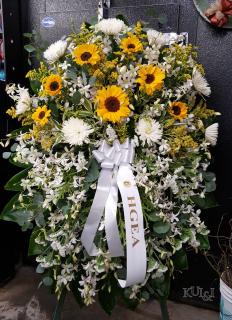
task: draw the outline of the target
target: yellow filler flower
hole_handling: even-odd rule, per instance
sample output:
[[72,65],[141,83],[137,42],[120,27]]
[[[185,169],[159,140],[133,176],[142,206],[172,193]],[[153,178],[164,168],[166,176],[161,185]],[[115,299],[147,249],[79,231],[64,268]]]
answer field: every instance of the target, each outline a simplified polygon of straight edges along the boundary
[[88,64],[93,65],[97,64],[100,60],[100,56],[98,47],[94,44],[80,44],[82,45],[78,45],[73,51],[73,56],[74,60],[77,64],[82,65]]
[[152,95],[156,90],[160,90],[163,86],[163,81],[165,77],[165,72],[161,69],[155,66],[149,65],[145,65],[140,68],[138,72],[138,76],[139,76],[136,82],[140,84],[140,89],[141,91],[145,91],[148,95]]
[[46,77],[43,81],[44,92],[49,95],[51,96],[55,96],[61,93],[62,85],[62,80],[60,75],[52,74],[50,76]]
[[131,54],[139,52],[143,50],[143,46],[138,37],[134,35],[132,35],[128,37],[121,40],[120,48],[122,49],[124,53]]
[[45,105],[41,107],[38,107],[34,113],[32,114],[32,118],[35,122],[41,126],[43,126],[48,123],[48,119],[51,115],[51,110],[48,110],[47,106]]
[[109,121],[115,123],[115,122],[119,122],[123,119],[128,117],[130,114],[129,103],[129,99],[127,95],[122,89],[121,87],[114,85],[112,85],[97,91],[96,100],[98,103],[97,111],[97,115],[103,119],[105,121]]
[[172,115],[174,119],[181,120],[182,120],[187,117],[187,114],[188,108],[187,104],[186,104],[182,102],[173,102],[169,108],[168,110],[171,115]]

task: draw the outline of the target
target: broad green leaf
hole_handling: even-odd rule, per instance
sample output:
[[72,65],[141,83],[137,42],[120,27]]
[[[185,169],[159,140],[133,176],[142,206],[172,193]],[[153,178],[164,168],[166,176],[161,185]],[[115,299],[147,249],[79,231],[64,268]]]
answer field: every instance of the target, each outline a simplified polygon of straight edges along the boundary
[[149,221],[156,222],[162,221],[162,219],[157,215],[156,214],[154,211],[153,213],[150,214],[152,215],[148,215],[148,217]]
[[6,191],[21,191],[22,189],[21,185],[20,184],[22,179],[23,179],[27,176],[29,168],[27,168],[22,171],[18,173],[9,180],[4,187]]
[[5,159],[9,159],[11,155],[11,152],[3,152],[2,156],[4,160]]
[[177,251],[173,257],[172,259],[175,267],[178,270],[187,270],[188,268],[188,261],[186,253],[182,248],[181,250]]
[[43,282],[45,286],[51,286],[53,283],[53,279],[51,277],[47,276],[43,278]]
[[159,221],[153,224],[153,231],[158,234],[163,234],[161,235],[168,233],[170,229],[171,228],[170,223],[161,221]]
[[6,218],[8,213],[13,211],[14,210],[14,206],[19,202],[19,193],[18,193],[16,194],[15,194],[5,206],[2,211],[1,214],[0,218],[3,220],[5,220],[5,216]]
[[89,169],[86,176],[85,182],[89,183],[93,183],[94,182],[98,179],[99,175],[99,167],[97,162],[93,157],[90,163]]
[[164,299],[168,298],[170,291],[170,277],[168,273],[165,273],[165,275],[163,277],[157,278],[152,279],[151,282],[152,287],[155,292],[155,296],[159,299]]
[[206,183],[206,192],[210,193],[211,192],[215,191],[216,189],[216,182],[212,180],[207,182]]
[[38,236],[40,232],[41,232],[39,228],[36,227],[33,231],[30,238],[28,251],[28,255],[30,256],[37,255],[41,254],[44,250],[44,247],[36,243],[35,240]]
[[204,250],[208,250],[210,249],[210,245],[208,235],[205,235],[197,234],[196,238],[200,243],[200,249]]
[[71,100],[74,105],[78,105],[80,103],[81,95],[79,91],[76,91],[73,95],[71,99]]
[[32,52],[36,51],[36,49],[33,45],[29,44],[28,44],[24,46],[24,48],[28,53],[32,53]]
[[213,194],[210,193],[205,195],[205,198],[201,198],[196,196],[192,197],[192,199],[197,206],[202,209],[206,209],[213,208],[218,206],[218,204]]
[[38,93],[40,89],[41,85],[40,81],[36,80],[31,80],[30,83],[31,88],[34,93]]
[[9,162],[14,165],[18,167],[28,169],[32,167],[32,165],[28,163],[29,164],[14,161],[14,156],[13,156],[9,158]]

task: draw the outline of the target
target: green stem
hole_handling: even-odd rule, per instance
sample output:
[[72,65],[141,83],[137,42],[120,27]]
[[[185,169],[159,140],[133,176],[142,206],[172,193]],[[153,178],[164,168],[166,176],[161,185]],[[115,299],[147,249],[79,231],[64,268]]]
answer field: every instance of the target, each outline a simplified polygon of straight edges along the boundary
[[167,300],[166,299],[163,299],[159,300],[161,311],[162,316],[162,320],[170,320],[168,312],[167,304]]
[[61,314],[65,299],[66,295],[66,291],[67,290],[63,289],[59,300],[58,300],[55,310],[53,314],[53,316],[52,320],[61,320]]

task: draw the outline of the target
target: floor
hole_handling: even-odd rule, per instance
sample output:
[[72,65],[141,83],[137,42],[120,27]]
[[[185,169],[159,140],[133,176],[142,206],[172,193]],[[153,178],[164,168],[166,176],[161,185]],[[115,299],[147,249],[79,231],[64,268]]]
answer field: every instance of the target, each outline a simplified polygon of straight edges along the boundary
[[[39,275],[36,274],[33,268],[27,267],[22,267],[17,273],[15,278],[2,288],[0,288],[0,320],[51,320],[53,311],[55,306],[55,297],[50,295],[47,289],[43,287],[38,289],[40,281]],[[110,320],[132,320],[161,320],[159,309],[159,307],[156,301],[152,301],[143,304],[134,311],[128,310],[119,305],[115,308],[111,318],[105,314],[97,304],[80,309],[70,295],[66,301],[61,320]],[[185,305],[169,302],[170,320],[218,320],[219,316],[218,313]]]

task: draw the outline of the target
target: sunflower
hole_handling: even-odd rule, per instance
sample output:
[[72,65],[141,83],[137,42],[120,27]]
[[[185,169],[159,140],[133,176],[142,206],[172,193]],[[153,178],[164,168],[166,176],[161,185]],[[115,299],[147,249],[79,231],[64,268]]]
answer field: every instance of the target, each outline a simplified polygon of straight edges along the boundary
[[124,53],[131,54],[142,51],[143,50],[143,46],[138,37],[134,35],[130,35],[129,37],[122,39],[120,46]]
[[51,76],[46,77],[43,81],[44,92],[49,95],[52,96],[53,96],[57,95],[61,93],[62,85],[62,80],[60,76],[61,75],[54,74],[49,75]]
[[80,44],[82,45],[78,45],[72,52],[74,60],[77,64],[82,65],[88,64],[93,65],[97,64],[100,60],[100,56],[98,47],[94,44]]
[[173,119],[182,120],[187,117],[187,115],[188,107],[186,103],[180,102],[173,102],[169,108],[168,110],[170,114],[175,118]]
[[43,126],[48,123],[48,119],[51,115],[51,110],[48,110],[47,106],[45,105],[41,107],[38,107],[34,113],[32,115],[32,119],[41,126]]
[[103,119],[105,121],[110,121],[114,123],[116,122],[120,122],[123,118],[127,118],[130,114],[129,103],[129,99],[127,95],[122,89],[121,87],[114,85],[112,85],[97,91],[96,100],[98,104],[97,111],[97,115]]
[[139,77],[136,82],[140,84],[140,90],[144,91],[148,94],[146,95],[151,95],[153,94],[155,90],[159,90],[161,89],[163,85],[163,81],[165,77],[165,72],[161,69],[155,66],[149,65],[145,65],[140,68],[138,72]]

